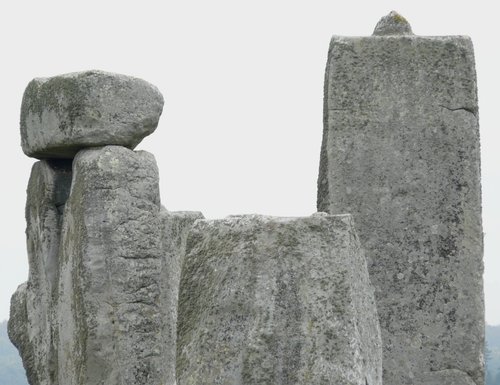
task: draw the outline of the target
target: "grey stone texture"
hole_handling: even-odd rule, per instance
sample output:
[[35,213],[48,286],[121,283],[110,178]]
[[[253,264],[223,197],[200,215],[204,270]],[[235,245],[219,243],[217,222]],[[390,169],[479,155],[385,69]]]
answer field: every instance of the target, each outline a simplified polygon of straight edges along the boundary
[[384,351],[384,385],[483,384],[484,312],[482,277],[483,238],[481,217],[480,160],[477,96],[473,49],[470,39],[464,36],[424,37],[404,34],[383,36],[369,37],[333,37],[329,49],[325,80],[324,109],[324,130],[318,186],[318,210],[333,213],[352,213],[367,258],[371,281],[375,287]]
[[179,299],[177,359],[177,385],[250,384],[309,384],[334,384],[381,385],[381,342],[376,308],[364,258],[349,215],[331,216],[323,213],[303,218],[277,218],[253,215],[228,217],[220,220],[198,220],[188,235],[185,260],[182,268]]
[[408,21],[401,15],[395,11],[391,11],[388,15],[384,16],[377,24],[373,33],[373,35],[412,35],[413,33],[410,25]]
[[28,84],[23,97],[20,123],[22,148],[26,155],[38,158],[73,158],[80,149],[96,146],[117,145],[133,148],[146,136],[150,134],[156,129],[164,102],[163,97],[156,87],[143,80],[128,76],[93,70],[84,72],[73,73],[47,78],[36,78]]
[[119,145],[81,150],[73,162],[65,160],[43,160],[34,164],[30,178],[26,208],[28,253],[30,269],[28,282],[20,286],[12,298],[9,336],[20,352],[31,385],[152,384],[175,385],[176,326],[178,289],[183,252],[187,233],[195,220],[203,217],[200,213],[184,212],[168,212],[159,205],[158,173],[153,156],[144,152],[134,152]]
[[26,217],[27,225],[26,231],[29,266],[29,278],[27,283],[20,286],[11,301],[11,317],[9,321],[9,336],[21,354],[30,384],[48,385],[56,383],[57,371],[57,328],[54,321],[56,314],[55,306],[58,298],[58,259],[62,214],[69,193],[71,182],[71,162],[60,160],[36,162],[32,169],[27,191]]
[[59,291],[65,295],[60,297],[58,309],[59,339],[59,352],[58,361],[62,372],[58,383],[67,385],[128,384],[161,384],[161,350],[159,337],[162,326],[160,302],[160,272],[162,261],[162,227],[158,183],[158,172],[153,156],[145,152],[135,152],[120,146],[107,146],[102,148],[81,150],[73,161],[73,180],[63,222],[63,235],[60,257],[61,269]]
[[160,305],[162,313],[162,332],[161,336],[162,362],[163,381],[162,385],[176,385],[176,380],[175,371],[176,367],[177,315],[177,306],[181,268],[183,261],[187,235],[193,224],[198,219],[202,219],[203,215],[199,212],[191,212],[187,211],[175,212],[171,212],[161,209],[163,251],[160,276]]

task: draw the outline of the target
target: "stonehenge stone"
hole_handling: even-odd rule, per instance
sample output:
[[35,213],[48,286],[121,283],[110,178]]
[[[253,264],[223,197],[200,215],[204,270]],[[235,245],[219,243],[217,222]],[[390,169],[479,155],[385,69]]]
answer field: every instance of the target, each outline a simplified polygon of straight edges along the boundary
[[406,34],[412,29],[387,34],[378,26],[373,37],[333,37],[330,44],[325,79],[324,106],[324,129],[318,185],[318,210],[332,213],[352,213],[367,258],[371,281],[374,285],[383,343],[384,385],[425,385],[450,383],[483,385],[484,311],[482,277],[483,238],[481,216],[479,132],[475,66],[472,43],[467,36],[424,37]]
[[228,217],[220,220],[197,220],[188,235],[179,291],[177,365],[177,385],[201,385],[224,384],[238,385],[261,384],[285,385],[302,384],[332,384],[381,385],[381,345],[377,314],[365,260],[349,215],[335,216],[320,213],[306,218],[277,218],[253,215]]
[[157,168],[152,155],[117,146],[81,150],[74,160],[43,160],[34,164],[30,179],[26,209],[28,251],[30,270],[28,282],[20,286],[12,298],[9,336],[20,352],[31,385],[150,384],[175,385],[176,328],[178,291],[180,271],[187,233],[195,221],[203,216],[197,212],[169,212],[160,206]]
[[162,384],[162,367],[160,337],[162,325],[160,302],[160,273],[162,261],[162,225],[158,184],[158,170],[153,156],[145,152],[134,152],[121,146],[107,146],[102,148],[81,150],[73,160],[73,180],[63,220],[60,260],[60,292],[65,294],[59,298],[58,314],[59,336],[58,362],[60,369],[59,383],[67,385],[128,384]]
[[49,78],[36,78],[29,83],[24,93],[22,102],[20,123],[22,148],[26,155],[38,158],[73,158],[80,149],[97,146],[110,145],[120,145],[133,149],[146,136],[152,133],[156,128],[162,111],[164,100],[157,88],[143,80],[128,76],[93,70],[62,75]]
[[30,384],[48,385],[55,383],[57,374],[57,330],[54,320],[58,295],[58,257],[62,217],[65,203],[69,194],[71,182],[71,162],[63,160],[53,160],[36,162],[32,169],[27,191],[26,215],[27,227],[26,231],[29,266],[29,278],[27,283],[19,287],[11,302],[11,317],[9,321],[9,334],[12,341],[21,353]]

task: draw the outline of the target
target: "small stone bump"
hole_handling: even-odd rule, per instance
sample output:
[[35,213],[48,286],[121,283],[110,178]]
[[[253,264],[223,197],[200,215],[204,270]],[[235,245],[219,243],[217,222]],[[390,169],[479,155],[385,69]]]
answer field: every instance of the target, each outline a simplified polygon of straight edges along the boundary
[[389,14],[381,18],[377,24],[373,33],[374,36],[403,35],[413,35],[412,29],[408,21],[401,15],[395,11],[391,11]]

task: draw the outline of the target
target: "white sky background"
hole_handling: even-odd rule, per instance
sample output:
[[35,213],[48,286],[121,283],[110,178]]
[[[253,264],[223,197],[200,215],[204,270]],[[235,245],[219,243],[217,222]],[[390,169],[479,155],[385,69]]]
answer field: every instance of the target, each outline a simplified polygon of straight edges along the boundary
[[20,147],[19,112],[23,91],[32,77],[49,76],[88,69],[100,69],[140,77],[158,86],[167,101],[158,129],[137,148],[154,153],[160,170],[162,203],[170,210],[200,210],[209,218],[241,213],[299,216],[315,213],[316,187],[322,130],[323,80],[330,35],[370,35],[379,18],[395,9],[409,20],[415,33],[421,35],[469,35],[473,38],[477,65],[482,146],[483,208],[485,243],[486,320],[490,324],[500,324],[500,167],[498,104],[500,62],[498,13],[494,1],[459,2],[455,1],[280,1],[264,0],[94,1],[34,1],[10,0],[0,4],[1,65],[0,114],[3,135],[0,165],[5,184],[1,191],[0,250],[0,320],[8,318],[10,296],[18,285],[27,279],[24,209],[26,188],[33,159],[25,157]]

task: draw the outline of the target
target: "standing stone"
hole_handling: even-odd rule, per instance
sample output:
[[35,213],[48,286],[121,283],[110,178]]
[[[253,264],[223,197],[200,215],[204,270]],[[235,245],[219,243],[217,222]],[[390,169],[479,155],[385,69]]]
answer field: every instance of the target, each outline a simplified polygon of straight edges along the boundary
[[178,324],[177,379],[179,385],[202,385],[225,384],[230,385],[271,384],[275,385],[318,384],[381,385],[381,346],[377,314],[365,262],[350,217],[317,214],[307,218],[275,218],[259,216],[237,216],[219,220],[198,220],[188,235],[185,258],[181,275]]
[[22,148],[26,155],[38,158],[73,158],[80,149],[97,146],[110,145],[120,145],[134,149],[145,136],[152,133],[157,127],[164,103],[163,97],[156,87],[141,79],[128,76],[93,70],[57,76],[49,78],[36,78],[28,84],[23,97],[20,123]]
[[163,256],[162,233],[157,167],[153,156],[145,152],[134,152],[123,147],[108,146],[103,148],[84,150],[78,153],[73,163],[73,180],[63,222],[61,250],[60,296],[58,309],[59,339],[59,383],[66,385],[93,385],[102,384],[113,385],[162,384],[161,334],[162,324],[160,302],[160,274]]
[[35,385],[57,384],[57,330],[54,320],[56,315],[54,306],[58,297],[58,258],[62,215],[71,185],[71,162],[63,161],[40,161],[33,165],[27,191],[26,217],[27,225],[26,231],[29,266],[29,278],[27,283],[21,286],[11,300],[11,317],[9,321],[9,335],[14,344],[20,351],[30,384]]
[[459,36],[433,37],[414,36],[403,18],[394,13],[380,22],[373,37],[332,37],[325,76],[324,129],[318,189],[318,210],[334,213],[352,212],[367,257],[371,281],[375,287],[384,351],[384,385],[414,384],[418,385],[483,383],[484,312],[482,279],[483,267],[483,249],[480,190],[480,161],[476,78],[472,43],[468,37]]

